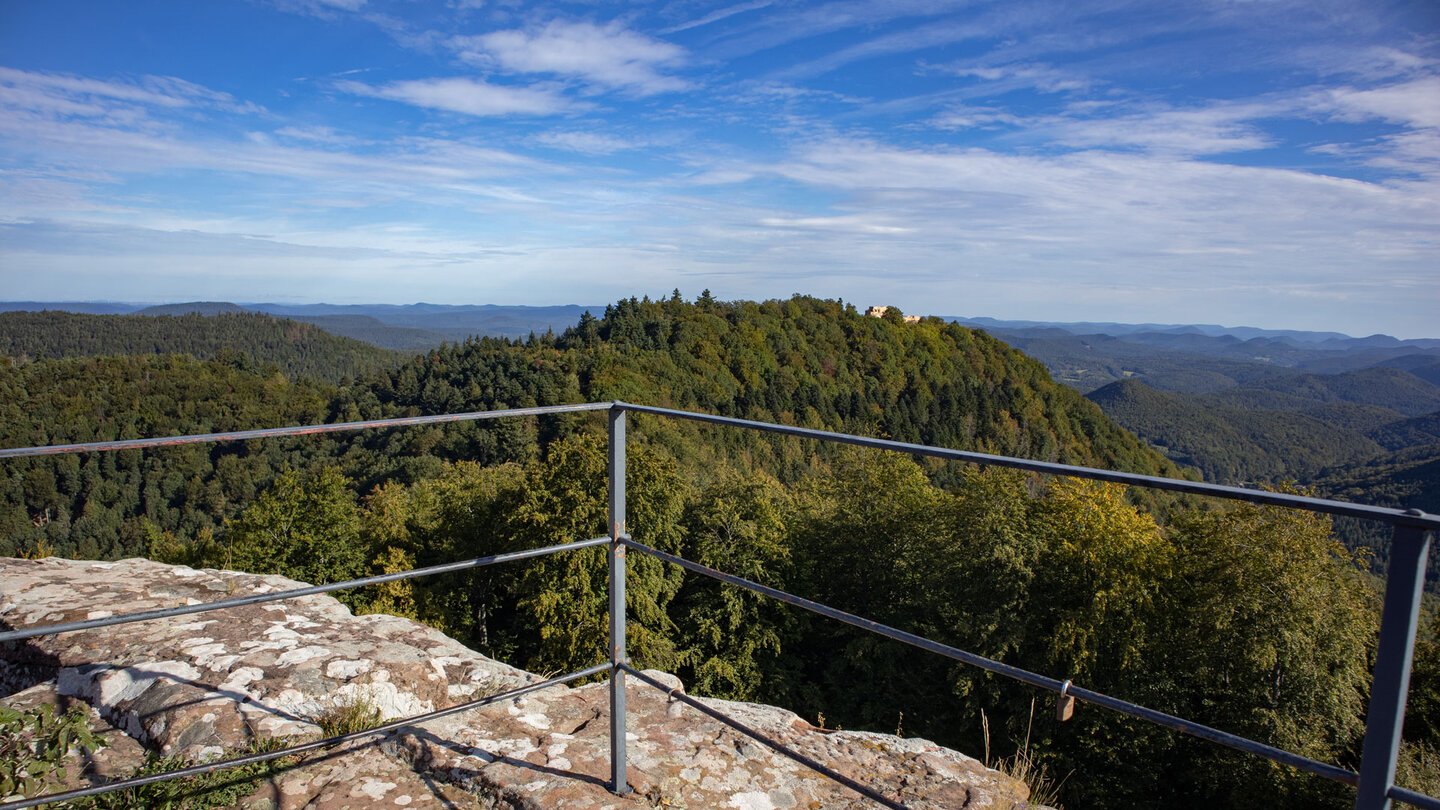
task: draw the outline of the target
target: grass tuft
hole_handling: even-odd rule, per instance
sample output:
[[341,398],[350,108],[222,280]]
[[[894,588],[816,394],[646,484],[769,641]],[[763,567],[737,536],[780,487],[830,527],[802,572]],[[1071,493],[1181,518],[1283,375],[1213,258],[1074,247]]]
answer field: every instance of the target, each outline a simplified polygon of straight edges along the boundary
[[1008,758],[1002,757],[992,761],[990,750],[990,738],[988,718],[982,708],[981,713],[985,766],[1002,772],[1026,784],[1031,790],[1027,805],[1038,805],[1063,810],[1059,802],[1059,791],[1067,777],[1056,780],[1032,750],[1030,744],[1030,731],[1034,716],[1035,702],[1032,698],[1025,739],[1013,756]]
[[368,697],[358,695],[339,699],[336,703],[313,719],[321,728],[323,737],[330,737],[362,731],[381,725],[384,721],[381,711]]

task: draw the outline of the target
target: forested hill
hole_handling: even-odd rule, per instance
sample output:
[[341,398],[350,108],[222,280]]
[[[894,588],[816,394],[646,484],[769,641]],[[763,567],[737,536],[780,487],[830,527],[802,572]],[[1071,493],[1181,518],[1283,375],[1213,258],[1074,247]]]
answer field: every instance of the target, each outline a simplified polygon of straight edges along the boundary
[[[703,299],[697,303],[622,300],[601,319],[586,318],[564,334],[523,341],[485,337],[442,348],[338,388],[289,379],[248,362],[198,361],[178,356],[42,359],[0,370],[5,409],[4,446],[159,436],[403,415],[621,399],[975,450],[1173,476],[1177,467],[1115,424],[1073,390],[1053,383],[1041,365],[983,333],[933,319],[916,324],[862,317],[850,307],[818,299],[724,303]],[[600,423],[564,417],[364,434],[295,444],[218,445],[188,453],[184,474],[165,468],[162,451],[129,474],[77,474],[76,457],[11,464],[0,504],[4,551],[30,551],[42,539],[64,555],[91,548],[111,557],[144,553],[142,522],[185,535],[220,526],[286,467],[336,465],[364,490],[389,480],[415,481],[435,473],[442,461],[471,460],[486,464],[535,459],[556,439]],[[718,456],[751,455],[755,464],[788,481],[804,475],[817,448],[731,431],[698,436],[696,425],[651,420],[635,430],[665,444],[674,457],[697,470]],[[216,317],[145,318],[143,322],[195,323],[190,335],[214,339],[221,327],[253,326],[258,333],[278,323],[260,316],[227,315]],[[179,342],[172,347],[201,355],[205,344]],[[72,348],[100,338],[76,335]],[[149,353],[158,347],[135,341],[130,346]],[[105,453],[97,463],[113,466],[116,457]]]
[[1113,423],[1073,389],[1054,383],[1042,365],[986,334],[935,318],[905,325],[892,308],[888,318],[865,318],[843,303],[806,297],[760,302],[683,301],[677,296],[661,301],[627,299],[607,308],[603,319],[582,316],[580,323],[560,335],[522,343],[486,338],[439,350],[400,368],[375,393],[385,402],[431,412],[615,399],[892,438],[934,445],[1165,475],[1178,475],[1176,466]]
[[1137,380],[1120,380],[1088,393],[1087,398],[1099,405],[1110,418],[1141,436],[1178,463],[1199,468],[1209,481],[1231,484],[1284,480],[1308,481],[1323,468],[1381,453],[1381,445],[1363,435],[1307,414],[1267,409],[1232,407],[1189,394],[1157,390]]
[[37,312],[0,312],[0,355],[16,359],[178,353],[189,354],[201,360],[218,359],[261,366],[273,365],[291,378],[311,378],[334,382],[394,367],[402,356],[355,340],[334,336],[313,325],[254,313],[224,312],[208,316],[199,314],[163,315],[95,315],[53,311]]
[[[1323,518],[1260,507],[1138,509],[1122,487],[917,462],[907,456],[634,415],[627,464],[627,525],[647,544],[913,633],[1327,761],[1350,761],[1361,737],[1376,599]],[[1025,356],[983,333],[936,319],[865,318],[843,303],[801,297],[760,303],[678,298],[622,301],[564,331],[522,341],[488,337],[442,348],[344,385],[289,379],[274,370],[183,355],[44,359],[0,366],[0,447],[612,399],[692,409],[1036,458],[1175,476],[1177,468]],[[606,531],[604,420],[594,413],[11,460],[0,466],[0,555],[135,556],[329,582],[594,537]],[[1065,727],[1033,708],[1034,690],[705,579],[637,553],[627,565],[630,652],[638,665],[677,672],[695,693],[769,702],[848,728],[904,730],[981,754],[982,739],[1010,758],[1022,740],[1064,781],[1066,807],[1345,807],[1354,795],[1119,714],[1081,709]],[[603,659],[606,558],[596,549],[351,591],[352,608],[421,618],[488,655],[539,671],[571,671]],[[1440,649],[1428,635],[1417,644],[1412,706],[1440,704]],[[1405,737],[1427,757],[1440,735],[1419,710]]]

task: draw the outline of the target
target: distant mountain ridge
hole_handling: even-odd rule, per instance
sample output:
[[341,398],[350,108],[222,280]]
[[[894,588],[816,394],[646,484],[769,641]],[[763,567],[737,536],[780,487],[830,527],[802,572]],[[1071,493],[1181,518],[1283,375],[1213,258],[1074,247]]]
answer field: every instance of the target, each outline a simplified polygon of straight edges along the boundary
[[334,382],[384,371],[402,360],[400,355],[363,342],[331,334],[313,325],[237,309],[233,310],[215,309],[216,315],[185,314],[131,315],[73,313],[61,311],[22,311],[0,312],[0,364],[7,357],[20,364],[38,359],[132,355],[189,355],[199,360],[217,360],[241,368],[273,366],[292,379],[304,378]]
[[1234,334],[1208,335],[1193,331],[1154,332],[1117,330],[1123,334],[1076,333],[1056,325],[1014,328],[960,321],[985,331],[1043,362],[1055,378],[1085,393],[1120,379],[1139,379],[1158,389],[1202,394],[1237,387],[1267,387],[1277,380],[1300,374],[1335,374],[1369,368],[1396,368],[1433,383],[1440,383],[1440,339],[1401,340],[1386,336],[1356,338],[1309,332],[1315,339],[1301,339],[1291,336],[1262,336],[1243,339]]
[[259,311],[245,308],[232,303],[224,302],[188,302],[190,303],[167,304],[144,307],[130,314],[145,316],[173,316],[190,315],[213,316],[224,314],[236,314]]
[[[250,310],[299,319],[326,316],[367,316],[387,324],[424,329],[466,328],[477,321],[498,327],[495,336],[524,336],[538,323],[547,324],[557,333],[577,321],[584,310],[598,316],[606,306],[563,305],[539,306],[482,304],[464,305],[432,304],[310,304],[191,302],[161,304],[105,301],[0,301],[0,312],[53,310],[92,314],[181,314],[186,312],[215,313],[206,307],[226,308],[215,311]],[[1099,322],[1058,322],[998,319],[987,317],[940,316],[946,320],[989,331],[1022,334],[1028,337],[1075,335],[1105,335],[1125,338],[1129,341],[1185,349],[1187,336],[1202,338],[1235,338],[1228,343],[1241,343],[1257,339],[1276,340],[1308,347],[1356,349],[1362,347],[1389,349],[1404,347],[1440,350],[1440,337],[1403,340],[1384,334],[1356,337],[1339,332],[1267,329],[1247,326],[1230,327],[1212,324],[1179,324]],[[1209,346],[1203,340],[1190,348]]]
[[1421,339],[1401,340],[1388,335],[1378,334],[1359,338],[1339,332],[1319,332],[1299,330],[1279,330],[1245,326],[1231,327],[1209,324],[1161,324],[1155,323],[1133,324],[1113,322],[1054,322],[1019,320],[1003,320],[987,317],[944,316],[946,320],[951,320],[971,327],[1011,332],[1052,329],[1075,335],[1105,334],[1118,337],[1145,334],[1171,335],[1179,337],[1190,335],[1215,338],[1228,336],[1243,341],[1255,339],[1286,339],[1301,343],[1360,342],[1366,345],[1384,347],[1406,344],[1427,345],[1432,348],[1440,347],[1440,339]]
[[1086,397],[1100,406],[1109,418],[1140,436],[1177,463],[1199,468],[1210,481],[1231,484],[1249,484],[1261,481],[1308,480],[1325,468],[1380,454],[1383,448],[1369,437],[1299,411],[1233,406],[1201,396],[1161,391],[1136,380],[1120,380],[1089,393]]
[[0,311],[57,311],[90,314],[179,315],[194,313],[209,316],[226,313],[254,312],[311,323],[334,335],[356,339],[382,348],[400,351],[423,351],[448,342],[457,343],[472,337],[498,337],[521,338],[550,331],[558,334],[578,322],[583,312],[602,313],[606,307],[573,305],[543,306],[412,304],[408,305],[368,304],[361,305],[192,302],[153,305],[115,302],[0,302]]
[[1376,367],[1336,374],[1293,374],[1203,394],[1160,390],[1140,378],[1115,381],[1087,394],[1110,418],[1154,444],[1174,460],[1201,468],[1210,480],[1226,483],[1291,477],[1305,482],[1322,468],[1360,461],[1388,451],[1440,441],[1440,387],[1398,368]]

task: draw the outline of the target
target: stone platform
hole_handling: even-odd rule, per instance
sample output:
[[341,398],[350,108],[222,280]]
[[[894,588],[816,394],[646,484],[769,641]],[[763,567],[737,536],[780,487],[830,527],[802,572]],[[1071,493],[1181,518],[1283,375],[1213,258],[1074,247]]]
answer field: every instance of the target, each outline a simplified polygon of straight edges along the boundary
[[[312,739],[321,735],[316,719],[339,706],[364,700],[389,720],[426,712],[538,682],[540,677],[485,657],[419,622],[385,615],[355,616],[329,596],[310,597],[0,644],[0,703],[17,706],[82,701],[90,707],[92,725],[110,741],[70,782],[88,785],[127,774],[148,750],[205,760],[243,747],[256,738]],[[255,789],[240,808],[476,807],[534,810],[656,807],[755,810],[876,807],[874,803],[633,678],[627,687],[630,796],[609,793],[608,697],[606,684],[554,687],[315,754]],[[917,738],[817,729],[789,711],[768,706],[703,698],[706,704],[914,810],[1028,807],[1026,785],[959,753]],[[136,559],[117,562],[0,559],[0,623],[14,629],[303,587],[284,577],[189,569]],[[684,688],[673,675],[646,672],[679,690]]]

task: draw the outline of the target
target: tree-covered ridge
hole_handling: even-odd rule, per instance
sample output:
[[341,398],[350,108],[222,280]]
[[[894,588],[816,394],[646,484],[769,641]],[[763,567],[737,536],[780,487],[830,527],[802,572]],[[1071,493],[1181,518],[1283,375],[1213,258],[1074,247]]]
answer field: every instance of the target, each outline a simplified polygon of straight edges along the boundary
[[1417,447],[1432,444],[1440,444],[1440,411],[1389,423],[1372,430],[1371,438],[1389,450],[1398,450],[1410,447]]
[[0,312],[0,355],[14,359],[185,353],[203,360],[247,361],[258,366],[274,365],[291,378],[310,378],[338,382],[343,378],[372,373],[395,366],[401,356],[358,341],[332,335],[312,325],[256,313],[221,311],[208,315],[197,314],[95,315],[60,312]]
[[1387,408],[1409,416],[1416,416],[1440,409],[1440,387],[1405,370],[1387,367],[1375,367],[1333,374],[1303,374],[1259,380],[1252,384],[1207,394],[1207,399],[1219,403],[1233,403],[1279,410],[1302,410],[1315,404],[1344,402]]
[[[145,553],[147,525],[194,536],[214,530],[252,500],[285,466],[304,464],[294,444],[244,443],[9,460],[0,469],[0,554],[33,553],[38,547],[81,558],[112,558]],[[52,359],[0,367],[0,446],[17,447],[227,431],[327,421],[335,389],[323,384],[290,381],[277,371],[267,373],[216,361],[198,361],[187,355]]]
[[[0,438],[9,447],[193,433],[611,399],[695,409],[982,451],[1172,475],[1176,468],[1105,418],[1093,404],[1051,381],[1040,365],[981,333],[933,319],[916,324],[864,317],[836,302],[805,298],[757,303],[625,300],[557,337],[476,339],[411,358],[393,370],[338,387],[295,381],[234,354],[230,363],[171,356],[38,360],[0,370],[5,416]],[[537,458],[550,443],[578,429],[597,430],[594,420],[573,416],[376,432],[316,439],[169,449],[122,455],[131,468],[118,470],[114,455],[38,459],[9,465],[0,521],[15,530],[0,536],[0,552],[32,552],[42,543],[62,554],[113,557],[143,553],[149,528],[190,536],[219,529],[285,468],[333,463],[366,488],[394,480],[415,481],[436,474],[443,461],[472,460],[486,465]],[[689,424],[652,420],[637,424],[636,434],[663,445],[676,459],[701,461],[742,457],[789,482],[808,474],[817,447],[733,431],[709,431]],[[247,316],[224,316],[207,322],[265,323]],[[101,471],[76,478],[70,468],[76,464]],[[165,466],[182,457],[181,472]]]
[[1160,390],[1202,393],[1244,387],[1288,389],[1316,384],[1315,378],[1383,368],[1402,369],[1421,379],[1439,384],[1440,340],[1401,341],[1380,335],[1357,339],[1336,333],[1290,333],[1212,326],[1140,326],[1120,324],[1030,324],[973,319],[963,322],[985,329],[1045,363],[1056,378],[1086,393],[1118,380],[1137,379]]
[[676,296],[658,301],[627,299],[607,308],[603,319],[587,317],[558,337],[545,336],[519,344],[499,339],[481,339],[440,350],[393,373],[376,388],[381,400],[419,410],[462,410],[614,399],[878,436],[919,443],[1174,476],[1177,468],[1113,423],[1076,392],[1053,382],[1041,364],[978,331],[935,319],[905,325],[894,309],[884,318],[865,318],[841,302],[797,296],[787,301],[719,302],[705,296],[693,304]]
[[1228,484],[1290,480],[1308,481],[1323,468],[1380,453],[1382,448],[1364,435],[1301,413],[1231,407],[1203,401],[1205,397],[1158,390],[1134,379],[1111,383],[1086,395],[1114,421],[1139,435],[1177,463],[1198,468],[1209,481]]
[[[1341,465],[1323,471],[1317,478],[1314,485],[1317,492],[1336,499],[1402,509],[1416,508],[1431,513],[1440,513],[1440,443],[1433,443],[1384,454],[1359,462]],[[1388,563],[1391,528],[1371,521],[1351,519],[1336,519],[1336,534],[1350,547],[1367,546],[1375,550],[1376,568],[1380,571]],[[1427,591],[1440,594],[1440,555],[1431,548],[1427,570]]]

